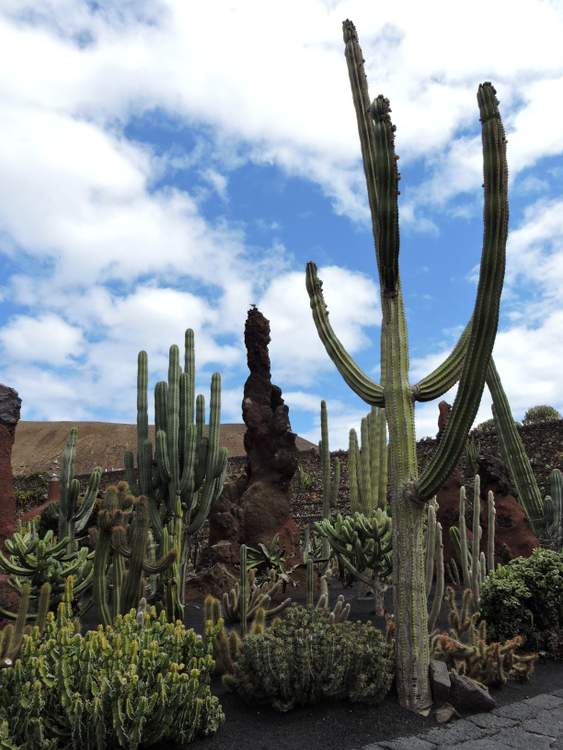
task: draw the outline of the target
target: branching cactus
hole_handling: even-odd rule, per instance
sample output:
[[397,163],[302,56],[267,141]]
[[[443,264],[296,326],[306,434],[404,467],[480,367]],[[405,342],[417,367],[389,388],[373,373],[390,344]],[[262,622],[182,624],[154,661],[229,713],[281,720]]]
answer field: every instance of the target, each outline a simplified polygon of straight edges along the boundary
[[461,567],[461,578],[464,590],[471,590],[472,600],[478,609],[480,598],[481,585],[487,574],[495,569],[495,535],[496,511],[493,491],[489,491],[487,498],[487,545],[485,550],[481,550],[482,530],[480,523],[481,506],[480,495],[480,477],[476,474],[474,482],[472,525],[472,535],[470,544],[467,532],[465,516],[466,506],[466,494],[465,487],[460,488],[459,515],[458,527],[450,526],[450,537],[453,543],[456,555]]
[[[423,534],[426,502],[430,500],[451,473],[464,448],[468,432],[475,418],[481,398],[498,324],[500,298],[504,275],[508,221],[506,141],[494,88],[489,82],[480,85],[477,94],[482,133],[484,165],[484,235],[479,284],[472,317],[454,350],[438,368],[414,386],[409,383],[408,339],[399,272],[398,174],[394,142],[395,126],[391,123],[389,100],[381,95],[370,101],[362,54],[354,24],[345,20],[343,27],[346,56],[356,114],[373,228],[380,284],[382,316],[381,337],[381,384],[372,381],[353,360],[332,329],[315,263],[308,263],[306,284],[318,333],[329,355],[350,387],[368,404],[385,408],[390,443],[389,474],[393,520],[394,590],[396,621],[397,690],[401,705],[414,711],[425,711],[432,703],[428,672],[429,665],[428,622]],[[443,394],[458,381],[459,385],[449,421],[435,452],[422,475],[418,475],[414,413],[414,402],[433,400]]]
[[78,431],[76,427],[71,427],[63,455],[63,463],[60,487],[60,500],[58,505],[59,519],[59,539],[67,538],[67,551],[70,553],[77,548],[77,542],[76,535],[84,531],[93,511],[100,483],[102,471],[101,467],[96,467],[91,474],[86,492],[81,502],[79,502],[80,488],[80,481],[74,477],[74,464]]
[[361,420],[361,448],[359,447],[356,430],[351,429],[349,436],[348,467],[351,511],[356,512],[368,513],[378,507],[385,508],[387,504],[387,447],[385,414],[383,409],[372,406],[370,414]]
[[171,550],[159,560],[151,560],[147,555],[149,540],[149,520],[148,499],[142,495],[134,501],[132,513],[120,504],[115,488],[109,488],[98,515],[98,531],[94,559],[93,586],[93,600],[97,608],[101,622],[105,625],[110,625],[117,614],[124,614],[133,608],[137,608],[144,591],[144,576],[154,576],[170,568],[176,557],[176,552]]
[[[173,586],[174,613],[169,611],[169,616],[181,616],[183,609],[183,593],[190,551],[190,541],[206,520],[212,505],[221,493],[227,469],[227,450],[219,447],[221,382],[219,373],[212,374],[209,422],[205,436],[205,400],[203,395],[195,396],[195,359],[193,330],[187,329],[185,335],[184,370],[180,367],[178,346],[172,345],[169,351],[168,381],[158,382],[155,387],[155,420],[156,446],[153,457],[153,447],[148,435],[148,358],[145,351],[138,354],[137,401],[137,471],[139,492],[148,497],[152,529],[164,555],[171,549],[176,550],[175,579],[173,583],[168,580],[168,587]],[[126,460],[129,478],[135,478],[133,455],[128,453]]]

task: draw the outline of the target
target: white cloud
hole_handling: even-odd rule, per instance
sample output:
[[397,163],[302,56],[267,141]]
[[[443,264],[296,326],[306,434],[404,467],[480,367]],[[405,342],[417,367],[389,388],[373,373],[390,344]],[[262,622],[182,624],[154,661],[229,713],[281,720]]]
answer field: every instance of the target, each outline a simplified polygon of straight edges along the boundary
[[51,314],[46,314],[36,318],[22,315],[14,317],[0,332],[0,341],[4,350],[4,356],[12,360],[29,363],[44,363],[51,366],[58,366],[71,364],[74,359],[80,356],[84,348],[82,333],[79,329],[68,324],[58,316]]
[[[305,289],[305,272],[290,272],[274,279],[257,306],[271,322],[271,335],[270,354],[275,377],[289,386],[295,384],[308,385],[314,382],[320,372],[333,370],[334,366],[320,341],[313,320],[308,296]],[[379,296],[375,284],[362,274],[333,266],[319,268],[318,274],[323,283],[323,290],[334,331],[348,351],[353,354],[373,344],[364,331],[365,327],[380,325]]]

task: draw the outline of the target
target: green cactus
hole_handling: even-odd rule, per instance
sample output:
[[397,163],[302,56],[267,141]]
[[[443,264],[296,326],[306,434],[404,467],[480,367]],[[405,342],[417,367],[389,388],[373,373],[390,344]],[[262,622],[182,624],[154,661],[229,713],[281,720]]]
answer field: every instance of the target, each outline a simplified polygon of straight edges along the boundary
[[96,606],[101,622],[105,625],[110,625],[117,614],[124,614],[133,608],[137,608],[139,601],[143,595],[144,576],[154,576],[170,568],[176,558],[176,552],[171,550],[159,560],[154,560],[147,556],[149,541],[149,519],[148,500],[144,496],[134,499],[124,491],[125,497],[120,499],[120,495],[116,488],[109,486],[98,513],[98,530],[94,558],[93,583],[93,601]]
[[[178,346],[172,345],[169,351],[168,381],[158,382],[155,387],[155,422],[156,444],[153,458],[153,447],[148,437],[148,358],[145,351],[138,354],[137,397],[137,479],[139,492],[148,497],[151,525],[163,556],[174,548],[177,556],[174,565],[174,576],[166,578],[167,596],[169,616],[182,616],[185,584],[192,537],[197,533],[207,518],[212,505],[221,493],[227,469],[227,450],[219,446],[220,418],[220,374],[212,374],[208,434],[204,436],[205,404],[203,395],[195,396],[195,360],[193,331],[189,328],[185,333],[184,369],[180,368]],[[135,478],[133,455],[129,453],[125,458],[129,479]]]
[[95,467],[90,476],[86,493],[79,503],[80,487],[80,481],[74,477],[74,464],[78,431],[76,427],[71,427],[63,455],[63,464],[60,485],[60,500],[58,506],[59,519],[58,523],[59,539],[67,538],[67,552],[70,553],[77,548],[77,534],[84,531],[93,511],[99,488],[102,472],[101,467]]
[[492,408],[501,455],[508,470],[519,501],[524,510],[534,532],[539,537],[543,536],[544,526],[543,501],[536,479],[515,422],[495,364],[491,357],[487,372],[487,384],[493,401]]
[[480,498],[480,478],[477,474],[474,480],[473,503],[473,511],[471,551],[469,545],[465,518],[466,488],[461,486],[460,492],[459,513],[458,527],[450,526],[450,535],[454,548],[455,553],[461,567],[463,588],[471,591],[472,599],[476,607],[479,607],[481,586],[485,577],[495,569],[495,535],[496,511],[493,491],[489,491],[487,497],[487,531],[488,535],[486,550],[481,550],[482,528],[480,524],[481,503]]
[[[477,97],[481,116],[484,165],[484,236],[480,278],[472,318],[450,356],[437,369],[413,387],[409,384],[408,339],[398,266],[399,248],[397,157],[394,148],[394,127],[391,123],[389,101],[381,96],[370,102],[362,55],[354,25],[346,20],[343,27],[347,61],[356,113],[373,227],[381,291],[382,324],[381,357],[381,385],[374,382],[357,366],[331,328],[315,263],[307,265],[307,287],[315,323],[323,344],[347,383],[366,403],[385,408],[390,443],[389,480],[393,519],[394,588],[397,646],[397,686],[400,705],[415,711],[425,711],[430,705],[428,626],[424,562],[424,506],[451,473],[461,454],[480,402],[498,324],[499,306],[504,274],[508,221],[506,141],[493,86],[489,82],[479,86]],[[450,419],[436,450],[422,476],[418,476],[414,419],[414,402],[433,400],[460,380]]]
[[563,473],[558,469],[553,469],[550,475],[550,494],[544,498],[544,516],[545,538],[551,548],[560,551],[563,547]]
[[461,612],[457,607],[454,590],[448,586],[446,597],[450,609],[449,614],[450,632],[446,633],[434,632],[431,638],[431,651],[434,658],[445,662],[448,667],[487,686],[501,686],[506,684],[509,679],[528,680],[533,672],[538,657],[538,653],[526,654],[516,653],[525,640],[520,635],[501,643],[497,642],[489,643],[487,637],[487,624],[485,620],[478,622],[479,613],[470,614],[476,609],[470,588],[464,591]]
[[351,429],[349,435],[348,468],[350,492],[350,500],[352,512],[368,513],[378,507],[385,508],[387,504],[387,450],[385,414],[383,409],[372,406],[371,412],[361,420],[361,450],[358,444],[356,430]]
[[[68,536],[58,541],[51,530],[40,537],[37,532],[38,518],[18,530],[5,540],[6,555],[0,551],[0,569],[8,575],[8,584],[23,596],[26,588],[30,585],[30,607],[27,616],[28,620],[36,620],[39,615],[41,598],[40,593],[45,583],[50,585],[54,605],[60,601],[64,593],[65,579],[72,574],[77,582],[73,590],[77,597],[82,597],[90,588],[93,577],[93,554],[86,546],[68,553]],[[16,619],[17,615],[0,607],[0,615],[10,619]]]
[[332,510],[336,507],[340,486],[341,468],[339,459],[335,459],[333,476],[332,476],[329,441],[327,407],[326,403],[323,399],[321,402],[321,438],[319,446],[323,494],[323,509],[322,514],[323,518],[329,518]]
[[2,670],[0,689],[0,715],[7,720],[10,739],[23,750],[64,747],[70,750],[98,750],[102,748],[124,748],[128,750],[160,744],[166,746],[186,745],[198,736],[214,733],[225,718],[218,700],[211,694],[210,681],[214,663],[209,645],[217,629],[209,623],[205,626],[205,640],[179,622],[169,624],[163,611],[158,618],[154,608],[141,608],[117,617],[111,626],[101,626],[82,635],[66,603],[61,603],[56,618],[49,612],[43,635],[37,627],[23,639],[19,657],[14,667]]

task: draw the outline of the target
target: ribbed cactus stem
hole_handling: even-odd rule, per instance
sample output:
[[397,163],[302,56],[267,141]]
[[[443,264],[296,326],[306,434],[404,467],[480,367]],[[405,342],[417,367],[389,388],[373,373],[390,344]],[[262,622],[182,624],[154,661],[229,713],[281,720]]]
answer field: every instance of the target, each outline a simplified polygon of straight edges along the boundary
[[458,523],[460,539],[460,562],[462,573],[464,590],[471,588],[471,575],[468,543],[466,523],[465,515],[466,511],[466,491],[464,486],[460,487],[459,510],[459,519]]
[[480,478],[477,474],[474,479],[473,506],[472,543],[471,584],[471,588],[475,605],[478,606],[480,598],[481,569],[479,564],[480,558],[480,542],[482,533],[482,529],[480,525]]
[[248,595],[247,586],[248,582],[247,577],[247,545],[243,544],[240,547],[240,610],[241,632],[242,637],[246,636],[248,629]]
[[496,511],[494,493],[489,489],[487,497],[487,568],[489,573],[495,570],[495,539],[496,517]]
[[358,444],[356,431],[350,428],[349,437],[348,466],[348,480],[350,503],[352,513],[360,511],[361,509],[359,497],[358,476]]
[[491,357],[487,371],[487,384],[493,400],[492,408],[501,454],[506,464],[519,501],[523,508],[535,534],[541,537],[544,525],[543,518],[542,497],[528,457],[514,420],[507,398],[494,362]]
[[309,558],[306,565],[306,582],[307,586],[306,591],[306,605],[309,609],[313,607],[314,598],[313,594],[314,582],[314,564],[313,559]]
[[[400,705],[417,712],[426,711],[432,701],[428,673],[430,654],[429,650],[424,547],[424,505],[440,488],[458,461],[481,400],[487,367],[495,340],[504,272],[508,221],[506,141],[494,88],[489,82],[480,84],[477,95],[481,123],[484,169],[484,234],[479,282],[471,323],[452,355],[424,381],[413,387],[408,383],[409,365],[407,330],[399,272],[398,170],[389,100],[380,95],[372,102],[369,95],[362,52],[353,22],[346,20],[343,25],[345,52],[355,108],[375,244],[381,295],[381,386],[374,383],[359,369],[332,330],[315,263],[307,264],[306,284],[315,324],[327,351],[348,384],[370,405],[384,406],[389,434],[389,489],[393,518],[394,609],[396,618],[397,689]],[[434,454],[419,479],[418,473],[413,402],[439,396],[459,378],[458,390],[448,424]]]
[[436,521],[435,546],[435,578],[436,582],[431,611],[429,615],[429,632],[431,633],[435,628],[439,618],[444,596],[445,581],[443,543],[442,528],[440,523]]
[[434,574],[434,569],[436,542],[436,512],[434,503],[429,503],[427,509],[427,524],[425,550],[425,568],[426,590],[426,595],[429,596],[431,591]]
[[551,537],[554,545],[557,550],[561,550],[563,543],[563,473],[558,469],[553,469],[550,475],[550,482],[551,500],[553,511],[553,522],[551,532]]

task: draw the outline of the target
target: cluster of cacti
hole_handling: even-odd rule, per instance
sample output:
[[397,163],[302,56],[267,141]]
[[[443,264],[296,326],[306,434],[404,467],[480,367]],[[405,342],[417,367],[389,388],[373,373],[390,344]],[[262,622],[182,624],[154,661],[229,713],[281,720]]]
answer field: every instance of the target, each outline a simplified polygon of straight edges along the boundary
[[208,622],[205,642],[192,630],[187,630],[180,622],[168,623],[164,612],[157,618],[154,608],[117,617],[113,625],[99,628],[82,636],[68,610],[68,603],[61,603],[57,617],[49,612],[43,635],[37,627],[24,638],[16,664],[0,673],[0,718],[8,723],[10,739],[23,750],[34,750],[45,747],[63,747],[85,750],[111,747],[133,749],[161,742],[184,744],[198,736],[215,732],[225,718],[218,700],[212,695],[209,685],[214,662],[207,644],[213,637],[214,627]]
[[155,423],[156,445],[153,457],[153,446],[148,436],[148,358],[146,352],[141,351],[138,356],[137,397],[137,469],[135,473],[133,453],[126,453],[125,464],[130,484],[149,499],[151,525],[163,556],[175,549],[176,557],[172,575],[164,576],[169,616],[181,616],[183,611],[184,589],[190,552],[190,541],[207,519],[211,506],[221,492],[227,469],[227,450],[219,447],[220,413],[220,374],[212,374],[209,424],[205,435],[205,398],[200,394],[195,399],[195,359],[193,330],[187,329],[185,335],[184,369],[180,368],[178,346],[172,345],[169,351],[168,381],[159,381],[155,387]]
[[123,614],[136,607],[145,593],[146,579],[170,569],[176,558],[176,550],[171,550],[157,561],[149,553],[149,513],[148,500],[144,495],[134,499],[128,492],[127,482],[121,482],[117,487],[109,486],[99,508],[93,574],[93,600],[102,624],[109,625],[118,614]]
[[379,507],[367,514],[357,512],[348,516],[337,514],[330,519],[323,519],[315,523],[315,530],[327,540],[343,569],[345,577],[356,579],[374,588],[377,611],[381,614],[381,600],[384,592],[389,584],[392,570],[392,523],[388,512]]
[[359,446],[356,431],[352,428],[349,433],[348,474],[350,502],[352,512],[368,513],[378,507],[384,509],[387,505],[387,444],[385,411],[373,405],[370,413],[361,420],[361,446]]
[[[211,636],[204,636],[209,640],[211,652],[215,661],[214,672],[220,675],[232,673],[236,662],[242,651],[243,640],[248,634],[253,635],[263,633],[266,627],[266,613],[263,607],[256,609],[250,628],[242,637],[233,629],[227,631],[220,601],[209,594],[204,601],[204,620],[212,625]],[[276,622],[277,618],[272,621]]]
[[332,622],[342,622],[348,619],[350,613],[351,607],[350,603],[345,602],[345,598],[342,594],[338,595],[334,607],[330,611],[330,600],[327,576],[322,574],[319,579],[319,596],[315,605],[314,600],[314,561],[310,557],[306,562],[306,607],[311,608],[322,609],[328,612]]
[[[25,635],[32,633],[33,626],[27,624],[31,595],[31,585],[27,583],[23,585],[15,624],[6,624],[0,632],[0,667],[10,667],[18,655]],[[50,608],[51,588],[50,583],[44,583],[40,589],[36,613],[34,619],[34,627],[38,628],[39,633],[43,633],[47,620],[47,614]]]
[[449,570],[451,581],[457,585],[462,584],[464,589],[471,589],[475,606],[479,607],[481,585],[487,575],[495,569],[495,534],[496,512],[493,492],[489,490],[487,498],[487,541],[486,552],[481,550],[482,528],[480,524],[481,505],[480,494],[480,476],[476,475],[474,481],[472,519],[472,535],[471,544],[469,543],[466,520],[466,492],[465,487],[461,487],[460,492],[458,526],[450,526],[450,537],[453,543],[456,556],[461,569],[461,576],[454,560],[450,561]]
[[247,622],[255,616],[258,609],[263,608],[266,617],[270,617],[282,611],[292,601],[289,597],[275,606],[270,606],[272,598],[281,591],[284,581],[275,575],[275,571],[269,571],[266,577],[259,584],[256,580],[256,573],[254,569],[248,569],[247,560],[247,550],[246,545],[241,545],[240,556],[240,575],[239,580],[228,592],[224,592],[222,598],[222,608],[226,623],[242,622],[242,613],[245,612],[245,618]]
[[[64,591],[65,579],[71,575],[75,577],[74,593],[77,598],[84,596],[93,581],[93,553],[86,547],[69,551],[69,537],[64,537],[59,542],[52,531],[47,531],[43,537],[39,536],[36,529],[38,519],[34,519],[5,540],[6,555],[0,551],[0,569],[8,575],[8,584],[23,596],[25,588],[30,585],[30,609],[26,618],[32,620],[38,616],[39,610],[40,593],[44,584],[49,584],[52,592],[52,600],[55,605],[60,601]],[[17,619],[17,614],[0,607],[0,615],[12,619]]]
[[80,499],[80,481],[74,477],[74,464],[78,431],[76,427],[72,427],[69,433],[63,456],[62,474],[60,480],[60,499],[57,507],[59,516],[58,531],[58,539],[67,539],[67,550],[70,554],[78,545],[77,537],[86,529],[95,505],[101,478],[102,468],[96,467],[91,474],[85,495]]
[[307,608],[291,605],[282,618],[257,635],[249,634],[244,640],[232,673],[224,674],[223,683],[251,704],[266,703],[281,711],[287,711],[296,706],[314,703],[325,698],[343,698],[353,701],[377,703],[383,699],[390,688],[393,677],[393,649],[385,640],[381,632],[370,623],[334,622],[326,610],[319,608]]
[[[413,387],[409,382],[408,336],[399,274],[398,173],[389,101],[381,95],[370,102],[362,52],[354,25],[348,19],[343,26],[346,56],[355,107],[375,243],[381,294],[381,384],[374,382],[359,368],[333,331],[314,262],[307,265],[306,283],[315,324],[324,346],[345,380],[360,398],[372,406],[384,407],[389,435],[389,489],[393,519],[393,558],[397,656],[397,687],[400,704],[415,711],[425,711],[430,705],[428,622],[425,580],[424,536],[425,503],[433,497],[458,462],[479,406],[498,324],[500,297],[503,283],[508,222],[506,142],[494,87],[488,82],[479,86],[477,97],[480,112],[484,165],[484,235],[479,284],[472,317],[451,355],[434,371]],[[422,475],[418,476],[414,414],[414,402],[436,399],[458,381],[459,385],[449,420],[435,451]]]
[[487,638],[487,624],[485,620],[478,622],[480,613],[474,612],[475,606],[471,589],[464,590],[461,610],[457,607],[454,588],[448,587],[446,597],[449,607],[449,618],[450,628],[449,633],[434,632],[431,637],[431,649],[434,658],[443,661],[451,668],[488,686],[504,685],[509,679],[527,680],[533,672],[538,654],[521,654],[516,652],[524,640],[522,636],[518,635],[506,641],[488,643]]

